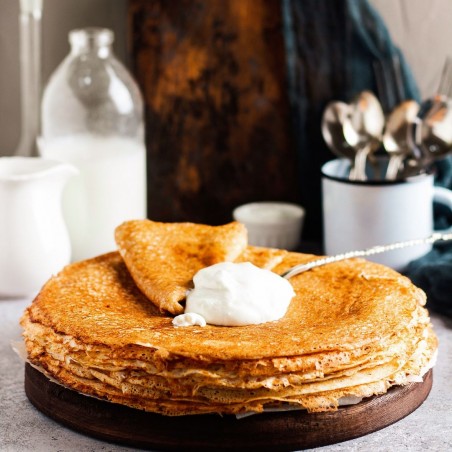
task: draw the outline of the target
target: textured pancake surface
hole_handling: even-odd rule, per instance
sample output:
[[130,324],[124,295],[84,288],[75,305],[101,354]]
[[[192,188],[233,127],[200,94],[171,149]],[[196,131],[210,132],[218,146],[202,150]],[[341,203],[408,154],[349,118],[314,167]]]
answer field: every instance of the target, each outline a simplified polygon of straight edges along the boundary
[[[278,321],[240,327],[222,327],[216,326],[176,328],[172,324],[172,318],[148,300],[133,278],[120,254],[115,252],[70,265],[46,284],[23,316],[24,335],[30,361],[70,388],[122,404],[168,415],[257,412],[269,407],[297,406],[312,411],[335,410],[343,397],[363,397],[383,393],[392,385],[418,381],[432,364],[437,345],[424,304],[426,295],[406,278],[384,266],[357,259],[343,261],[300,274],[290,280],[296,293],[286,315]],[[247,247],[230,259],[238,261],[248,260],[279,273],[293,265],[311,260],[316,256],[252,247]],[[191,278],[197,270],[193,264]]]

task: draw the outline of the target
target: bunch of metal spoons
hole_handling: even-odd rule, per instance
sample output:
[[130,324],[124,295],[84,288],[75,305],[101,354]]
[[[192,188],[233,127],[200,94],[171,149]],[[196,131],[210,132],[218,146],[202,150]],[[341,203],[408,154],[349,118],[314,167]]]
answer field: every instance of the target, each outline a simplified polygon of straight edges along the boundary
[[354,98],[351,103],[335,101],[329,103],[324,111],[321,126],[323,136],[327,144],[334,154],[341,158],[350,159],[350,180],[366,180],[366,163],[368,159],[381,145],[385,121],[383,110],[376,96],[368,91],[364,91]]
[[329,103],[324,111],[321,126],[322,133],[326,143],[336,156],[350,160],[350,180],[367,181],[366,170],[367,163],[378,149],[382,148],[388,162],[381,179],[392,180],[401,179],[426,172],[434,162],[452,153],[452,58],[448,58],[443,69],[438,93],[423,101],[420,105],[415,100],[404,100],[399,103],[385,116],[383,109],[377,97],[369,91],[362,92],[349,103],[334,101]]

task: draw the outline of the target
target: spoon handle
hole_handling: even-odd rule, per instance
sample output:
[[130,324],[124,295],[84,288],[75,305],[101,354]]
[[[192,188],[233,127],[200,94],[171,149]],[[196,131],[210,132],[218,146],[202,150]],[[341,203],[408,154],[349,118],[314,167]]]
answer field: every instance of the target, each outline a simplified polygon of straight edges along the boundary
[[371,144],[367,143],[357,151],[354,162],[353,167],[350,173],[350,180],[358,181],[362,181],[366,180],[366,163],[368,156],[370,152],[370,145]]
[[343,260],[359,257],[365,257],[398,249],[426,244],[432,244],[437,241],[447,241],[452,240],[452,233],[434,233],[428,237],[420,239],[415,239],[384,245],[375,246],[364,250],[351,251],[332,256],[323,257],[307,263],[298,265],[291,268],[280,275],[284,278],[288,279],[294,276],[317,267]]
[[395,154],[390,157],[389,162],[387,167],[386,176],[385,175],[386,180],[394,180],[396,179],[402,165],[405,155],[401,154]]

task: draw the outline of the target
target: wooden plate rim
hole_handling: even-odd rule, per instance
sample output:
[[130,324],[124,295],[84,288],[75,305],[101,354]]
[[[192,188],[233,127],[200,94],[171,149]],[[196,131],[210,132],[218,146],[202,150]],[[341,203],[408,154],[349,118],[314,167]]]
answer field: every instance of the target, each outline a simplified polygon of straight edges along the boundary
[[44,414],[65,426],[87,435],[110,442],[152,450],[170,451],[187,450],[205,451],[209,450],[290,451],[329,445],[363,436],[386,427],[400,420],[418,408],[427,397],[432,387],[433,375],[431,370],[425,375],[423,382],[393,387],[385,394],[368,398],[358,404],[339,408],[336,412],[308,413],[302,410],[254,415],[239,420],[232,416],[207,415],[170,417],[134,409],[80,394],[55,383],[27,363],[25,369],[25,392],[31,403]]

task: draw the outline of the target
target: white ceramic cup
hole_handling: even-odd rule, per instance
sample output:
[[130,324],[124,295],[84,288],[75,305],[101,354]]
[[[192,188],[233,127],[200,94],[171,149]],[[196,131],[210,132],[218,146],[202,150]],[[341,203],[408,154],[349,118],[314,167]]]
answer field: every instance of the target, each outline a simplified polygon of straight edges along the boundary
[[304,208],[295,204],[280,202],[255,202],[242,205],[233,210],[233,218],[246,226],[248,233],[248,242],[250,245],[293,250],[297,248],[299,244],[305,212]]
[[[432,174],[423,174],[396,181],[377,180],[365,181],[350,181],[346,175],[346,165],[343,160],[332,160],[323,165],[322,171],[323,218],[325,254],[330,255],[408,240],[428,237],[433,231],[433,200],[452,208],[452,190],[434,186]],[[384,264],[402,272],[409,262],[422,256],[431,249],[431,245],[422,245],[392,251],[369,257],[372,261]]]

